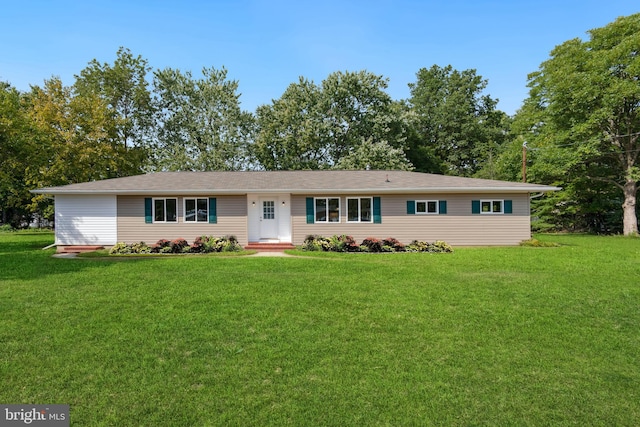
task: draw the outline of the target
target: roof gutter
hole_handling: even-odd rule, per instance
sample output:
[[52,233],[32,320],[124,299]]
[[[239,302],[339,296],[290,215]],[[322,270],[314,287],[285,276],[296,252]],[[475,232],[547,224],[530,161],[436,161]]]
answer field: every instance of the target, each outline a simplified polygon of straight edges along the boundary
[[224,195],[243,195],[248,193],[260,194],[288,193],[297,195],[308,194],[396,194],[419,193],[451,193],[455,194],[474,193],[524,193],[539,192],[538,197],[548,191],[557,191],[561,188],[550,186],[522,187],[512,186],[514,187],[464,187],[404,188],[396,188],[390,189],[374,188],[330,189],[324,188],[288,189],[182,189],[144,190],[140,189],[130,190],[76,190],[40,189],[30,191],[35,194],[58,195],[142,195],[148,196],[173,194],[190,195],[219,194]]

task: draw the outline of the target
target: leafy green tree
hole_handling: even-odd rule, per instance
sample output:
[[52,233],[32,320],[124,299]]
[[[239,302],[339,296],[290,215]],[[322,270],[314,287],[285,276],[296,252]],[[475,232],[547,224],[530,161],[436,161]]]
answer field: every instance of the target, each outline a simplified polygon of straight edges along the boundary
[[147,61],[140,56],[134,56],[129,49],[121,47],[113,64],[101,63],[94,59],[89,64],[76,78],[74,89],[76,93],[82,96],[96,95],[105,101],[114,117],[115,125],[113,139],[127,151],[128,167],[118,173],[121,175],[129,175],[139,173],[143,170],[148,168],[148,158],[153,147],[153,107],[147,74],[151,69]]
[[0,82],[0,223],[9,224],[16,229],[28,221],[31,213],[28,209],[31,197],[27,187],[25,172],[36,151],[36,147],[33,143],[30,121],[24,103],[22,94],[7,83]]
[[[59,185],[103,179],[119,176],[122,166],[126,161],[124,147],[114,142],[111,137],[115,125],[109,107],[95,94],[74,95],[72,88],[64,86],[58,77],[46,81],[43,87],[34,86],[28,96],[28,115],[33,127],[31,137],[37,146],[29,160],[29,165],[26,169],[26,183],[31,188]],[[42,196],[35,196],[33,202],[41,208],[48,203]]]
[[508,137],[505,114],[496,110],[497,101],[483,93],[488,83],[472,69],[461,72],[453,69],[450,65],[443,68],[435,65],[429,69],[423,68],[417,72],[417,82],[409,84],[411,95],[409,102],[416,116],[415,127],[417,138],[411,145],[413,155],[410,151],[409,158],[416,164],[418,171],[423,171],[422,162],[413,160],[412,156],[425,155],[433,150],[443,163],[445,173],[463,176],[472,176],[482,169],[489,156],[497,153]]
[[332,164],[338,161],[344,156],[351,152],[353,148],[360,146],[362,141],[370,139],[377,141],[385,141],[393,147],[402,147],[406,138],[405,131],[394,107],[393,101],[386,91],[389,79],[364,71],[357,72],[336,72],[329,75],[321,84],[322,97],[319,106],[326,132],[325,139],[325,145]]
[[168,68],[155,73],[154,80],[157,128],[157,140],[158,148],[155,159],[156,167],[162,170],[195,170],[199,171],[222,170],[238,170],[248,167],[248,145],[251,140],[254,127],[253,115],[241,110],[240,106],[237,81],[227,80],[227,69],[203,68],[203,79],[194,79],[191,73]]
[[622,17],[607,26],[588,31],[589,40],[572,39],[554,48],[549,59],[540,65],[540,69],[529,76],[530,95],[516,119],[522,135],[533,142],[535,147],[554,153],[556,158],[551,164],[562,164],[564,173],[555,176],[566,181],[579,198],[576,202],[586,210],[606,209],[611,206],[611,193],[604,190],[601,183],[606,183],[618,189],[622,206],[623,230],[625,235],[638,233],[636,201],[640,171],[638,160],[640,152],[640,78],[640,13],[626,17]]
[[323,115],[318,107],[322,94],[321,88],[304,78],[300,78],[298,83],[289,85],[279,100],[273,100],[272,105],[262,105],[257,108],[256,115],[258,130],[255,143],[252,147],[253,156],[262,168],[269,170],[295,170],[318,169],[326,166],[328,162],[325,146]]
[[404,151],[400,148],[394,148],[385,141],[374,142],[371,138],[364,140],[349,153],[344,156],[335,164],[334,169],[347,170],[413,170],[413,167],[406,157]]
[[273,101],[271,105],[262,105],[257,111],[258,133],[254,147],[254,154],[259,164],[266,169],[318,169],[335,167],[343,157],[350,155],[365,141],[384,142],[394,148],[403,148],[406,139],[407,127],[400,116],[400,111],[386,92],[387,79],[364,71],[331,73],[319,86],[301,77],[297,84],[291,84],[280,99]]

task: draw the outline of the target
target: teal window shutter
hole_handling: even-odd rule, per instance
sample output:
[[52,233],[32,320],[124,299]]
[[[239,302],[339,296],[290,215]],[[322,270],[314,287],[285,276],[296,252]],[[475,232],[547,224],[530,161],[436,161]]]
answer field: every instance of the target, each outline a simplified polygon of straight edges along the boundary
[[440,200],[439,203],[439,214],[447,214],[447,201],[445,200]]
[[513,205],[512,200],[505,200],[504,203],[504,213],[507,214],[512,214],[513,212]]
[[472,200],[472,214],[480,214],[480,200]]
[[209,223],[213,224],[217,223],[217,199],[212,197],[213,198],[209,198],[209,210],[208,214],[209,218]]
[[152,213],[152,198],[145,198],[144,200],[145,214],[145,223],[151,223],[153,222]]
[[407,204],[407,213],[408,215],[412,215],[415,214],[415,201],[411,200],[410,200],[406,202]]
[[373,222],[379,225],[382,221],[381,216],[381,198],[379,197],[373,197]]
[[306,200],[306,220],[307,224],[313,224],[315,215],[314,214],[314,198],[312,197],[307,197]]

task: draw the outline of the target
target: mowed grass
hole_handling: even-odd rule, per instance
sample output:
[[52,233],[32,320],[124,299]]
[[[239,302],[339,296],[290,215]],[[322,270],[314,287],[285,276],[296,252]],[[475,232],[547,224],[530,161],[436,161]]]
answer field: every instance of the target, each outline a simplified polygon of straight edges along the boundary
[[52,235],[4,234],[0,236],[0,394],[1,403],[63,403],[71,405],[71,425],[129,426],[274,425],[366,426],[373,425],[638,425],[640,421],[640,239],[584,236],[536,236],[564,244],[557,248],[457,248],[455,254],[306,254],[290,258],[189,256],[131,259],[57,259],[39,249],[52,242]]

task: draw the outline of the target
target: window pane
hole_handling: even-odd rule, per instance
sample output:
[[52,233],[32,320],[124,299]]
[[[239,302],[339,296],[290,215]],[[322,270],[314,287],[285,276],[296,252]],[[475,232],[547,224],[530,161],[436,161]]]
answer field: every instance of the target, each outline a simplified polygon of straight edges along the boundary
[[359,218],[359,212],[358,199],[349,199],[347,200],[348,204],[348,221],[352,221],[357,222]]
[[371,212],[371,199],[369,198],[364,198],[360,199],[360,205],[361,215],[360,220],[363,222],[371,222],[371,217],[372,219]]
[[491,202],[489,201],[483,201],[481,204],[481,208],[482,212],[487,212],[487,213],[491,212]]
[[263,201],[263,219],[274,219],[275,217],[275,202],[273,201]]
[[165,218],[164,199],[156,199],[158,200],[154,200],[154,221],[159,222],[164,222]]
[[315,221],[318,222],[326,222],[327,220],[327,208],[326,210],[327,200],[325,199],[316,199],[315,202]]
[[426,202],[422,202],[418,201],[420,202],[416,202],[416,213],[426,213]]
[[430,213],[437,213],[437,202],[435,201],[430,201],[428,202],[427,203],[427,212]]
[[166,199],[166,221],[171,222],[176,222],[177,220],[177,200],[175,199]]
[[502,201],[493,201],[493,207],[492,212],[497,213],[501,213],[502,211]]
[[197,199],[197,221],[200,222],[208,222],[208,199]]
[[330,222],[339,222],[339,199],[337,198],[331,198],[333,199],[328,199],[329,221]]
[[196,204],[194,199],[186,199],[185,202],[185,221],[188,222],[192,222],[196,220]]

